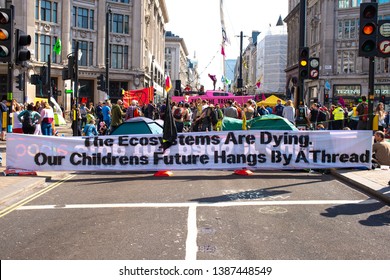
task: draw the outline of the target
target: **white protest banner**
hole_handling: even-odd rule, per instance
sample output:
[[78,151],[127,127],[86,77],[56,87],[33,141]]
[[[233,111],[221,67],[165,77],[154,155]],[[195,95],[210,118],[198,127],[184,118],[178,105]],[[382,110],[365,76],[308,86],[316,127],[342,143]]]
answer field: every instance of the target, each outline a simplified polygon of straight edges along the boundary
[[253,169],[297,169],[310,168],[315,169],[365,167],[369,168],[371,164],[372,142],[372,131],[254,131],[235,131],[187,133],[179,134],[176,143],[163,153],[160,147],[162,140],[162,135],[134,135],[86,137],[54,137],[17,134],[9,134],[7,141],[7,168],[13,168],[40,171],[139,171],[206,169],[227,169],[232,170],[244,168]]

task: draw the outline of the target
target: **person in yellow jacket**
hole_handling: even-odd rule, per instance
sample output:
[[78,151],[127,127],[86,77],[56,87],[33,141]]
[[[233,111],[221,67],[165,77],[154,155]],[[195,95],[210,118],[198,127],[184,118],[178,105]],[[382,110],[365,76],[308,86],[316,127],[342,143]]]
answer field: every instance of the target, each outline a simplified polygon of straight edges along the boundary
[[334,120],[333,122],[333,126],[332,126],[334,130],[342,130],[344,126],[344,120],[345,112],[340,103],[338,103],[336,108],[332,112]]

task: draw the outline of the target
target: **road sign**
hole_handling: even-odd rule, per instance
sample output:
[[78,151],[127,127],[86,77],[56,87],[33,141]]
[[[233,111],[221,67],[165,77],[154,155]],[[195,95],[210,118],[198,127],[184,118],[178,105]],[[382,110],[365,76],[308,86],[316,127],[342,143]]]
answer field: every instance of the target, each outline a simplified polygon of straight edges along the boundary
[[319,74],[318,70],[311,70],[310,73],[310,77],[313,79],[317,78],[319,75]]
[[377,46],[378,52],[377,56],[380,57],[390,57],[390,20],[379,20],[378,23],[378,33]]

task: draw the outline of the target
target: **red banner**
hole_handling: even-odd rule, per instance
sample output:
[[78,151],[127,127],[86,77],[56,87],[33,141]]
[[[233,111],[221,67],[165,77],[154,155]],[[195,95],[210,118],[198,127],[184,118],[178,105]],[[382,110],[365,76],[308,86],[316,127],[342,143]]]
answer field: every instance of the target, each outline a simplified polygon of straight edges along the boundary
[[132,103],[130,102],[134,100],[138,101],[138,105],[141,107],[145,104],[149,104],[152,99],[153,101],[154,97],[154,89],[153,87],[149,87],[147,88],[139,89],[135,90],[123,91],[123,97],[124,107],[126,108]]

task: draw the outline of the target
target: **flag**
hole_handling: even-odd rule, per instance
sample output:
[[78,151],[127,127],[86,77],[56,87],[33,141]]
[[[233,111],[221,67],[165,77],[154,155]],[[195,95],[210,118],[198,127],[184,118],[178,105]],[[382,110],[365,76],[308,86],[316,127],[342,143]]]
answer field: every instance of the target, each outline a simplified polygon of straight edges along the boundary
[[222,43],[221,48],[221,54],[224,56],[226,56],[225,53],[224,45]]
[[246,117],[246,115],[244,111],[242,113],[242,130],[247,130]]
[[262,94],[262,101],[266,100],[266,98],[263,92]]
[[165,84],[165,88],[166,92],[169,92],[172,87],[172,83],[171,82],[170,77],[168,74],[166,77]]
[[167,94],[167,97],[165,109],[165,114],[163,128],[163,136],[162,145],[159,147],[163,149],[163,152],[171,146],[172,146],[175,141],[177,137],[177,131],[171,108],[171,106],[169,94]]
[[220,17],[221,21],[222,37],[222,44],[226,44],[226,43],[230,44],[230,42],[226,32],[226,29],[224,19],[224,15],[223,0],[220,0]]
[[61,41],[58,37],[53,48],[53,51],[58,55],[60,55],[62,47],[61,42]]

